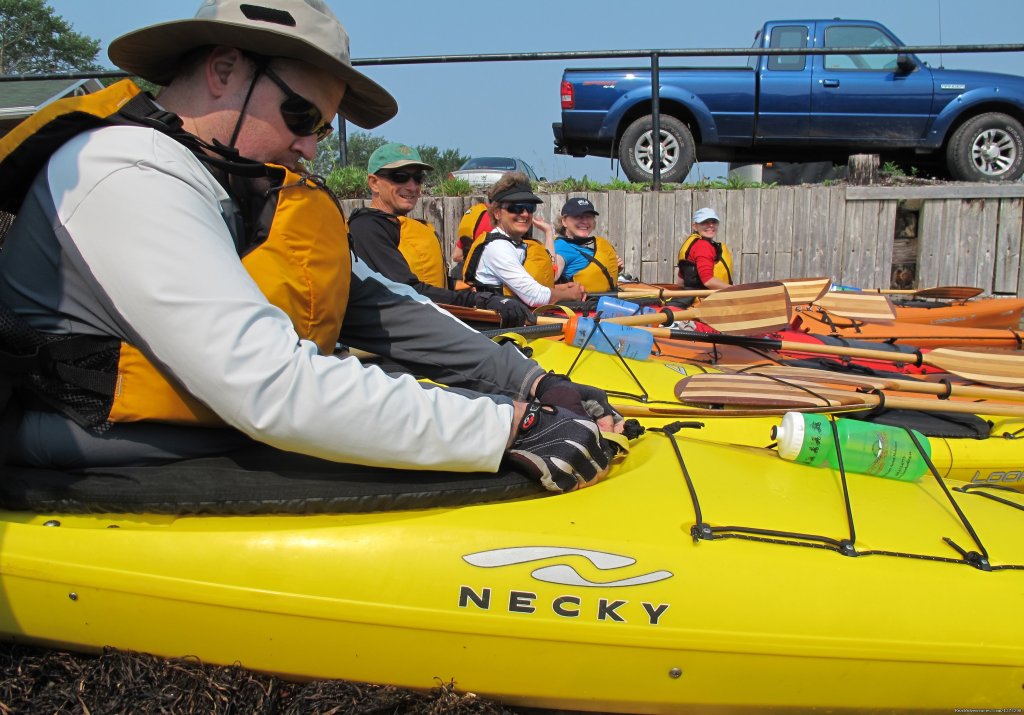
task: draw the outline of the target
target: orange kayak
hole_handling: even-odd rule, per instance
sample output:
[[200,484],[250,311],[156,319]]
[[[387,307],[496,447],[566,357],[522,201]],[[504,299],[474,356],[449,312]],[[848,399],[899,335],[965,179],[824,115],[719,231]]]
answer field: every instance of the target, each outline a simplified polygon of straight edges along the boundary
[[982,328],[966,327],[960,324],[932,323],[916,323],[899,320],[887,323],[870,323],[834,316],[818,308],[798,308],[793,323],[794,329],[808,334],[840,336],[863,341],[913,345],[920,348],[956,346],[1009,348],[1018,350],[1024,348],[1024,331],[1017,328]]
[[924,300],[920,299],[904,300],[896,299],[892,301],[895,308],[898,321],[917,324],[946,325],[960,327],[1003,329],[1019,329],[1024,311],[1024,299],[991,297],[961,301]]

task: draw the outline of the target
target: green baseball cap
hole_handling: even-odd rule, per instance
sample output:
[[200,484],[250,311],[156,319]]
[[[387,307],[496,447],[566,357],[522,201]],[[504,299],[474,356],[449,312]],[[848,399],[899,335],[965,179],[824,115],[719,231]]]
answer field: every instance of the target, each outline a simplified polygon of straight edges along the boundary
[[421,157],[417,149],[403,144],[392,142],[384,145],[375,150],[369,158],[367,170],[368,174],[374,174],[383,169],[396,169],[411,166],[417,166],[429,171],[434,170],[432,166],[422,161]]

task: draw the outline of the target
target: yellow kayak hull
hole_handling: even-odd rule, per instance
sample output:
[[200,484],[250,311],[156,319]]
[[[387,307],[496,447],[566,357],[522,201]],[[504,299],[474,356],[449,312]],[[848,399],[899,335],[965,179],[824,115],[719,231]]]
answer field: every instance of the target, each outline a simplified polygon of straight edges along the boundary
[[[955,490],[951,495],[984,545],[988,558],[962,558],[958,551],[981,552],[934,478],[907,483],[847,474],[849,510],[838,473],[785,462],[767,447],[766,418],[756,424],[735,418],[715,422],[719,444],[702,431],[682,430],[674,438],[652,429],[638,439],[606,480],[580,492],[469,506],[357,514],[294,516],[191,516],[0,513],[0,635],[6,639],[76,649],[122,648],[243,666],[295,678],[339,678],[425,689],[453,679],[458,688],[523,706],[615,712],[669,713],[951,710],[957,708],[1003,708],[1019,704],[1024,676],[1024,621],[1005,609],[1024,600],[1024,511],[1008,504]],[[630,366],[665,390],[680,374],[653,362]],[[555,370],[567,351],[538,347],[540,361]],[[1024,494],[1008,493],[1006,501],[1024,507]],[[618,374],[605,362],[606,380]]]
[[[978,617],[977,611],[947,604],[1013,604],[1024,598],[1024,570],[986,571],[942,560],[957,556],[942,537],[970,547],[970,539],[932,481],[909,484],[849,475],[859,551],[914,553],[921,559],[875,555],[843,556],[835,551],[736,538],[694,542],[695,508],[666,436],[654,433],[641,437],[630,455],[607,481],[576,494],[458,508],[356,515],[179,518],[2,514],[0,631],[14,639],[80,649],[108,646],[229,663],[288,676],[342,678],[423,688],[453,679],[458,687],[520,705],[630,712],[666,712],[850,707],[860,709],[1003,707],[1018,701],[1024,676],[1024,620],[1010,617]],[[759,449],[710,444],[684,437],[679,442],[706,522],[846,538],[847,526],[839,480],[828,471],[792,465]],[[993,565],[1024,564],[1020,512],[975,495],[954,496],[986,543]]]

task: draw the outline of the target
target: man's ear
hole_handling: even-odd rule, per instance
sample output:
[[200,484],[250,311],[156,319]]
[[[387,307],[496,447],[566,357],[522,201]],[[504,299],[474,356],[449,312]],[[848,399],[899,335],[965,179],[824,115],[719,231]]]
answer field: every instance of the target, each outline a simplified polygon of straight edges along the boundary
[[220,97],[233,90],[233,80],[236,84],[241,76],[248,80],[251,75],[251,69],[249,63],[242,52],[236,48],[218,46],[213,49],[207,58],[205,65],[205,78],[210,92],[216,97]]
[[375,195],[379,193],[378,189],[379,183],[381,179],[374,174],[367,174],[367,182],[371,195]]

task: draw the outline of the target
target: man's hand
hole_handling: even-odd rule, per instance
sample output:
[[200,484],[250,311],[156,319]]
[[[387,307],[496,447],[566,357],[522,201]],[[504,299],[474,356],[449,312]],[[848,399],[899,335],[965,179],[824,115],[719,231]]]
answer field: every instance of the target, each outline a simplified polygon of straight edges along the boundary
[[568,492],[594,484],[607,473],[613,451],[601,437],[599,428],[592,420],[563,408],[533,402],[526,409],[525,414],[518,423],[518,431],[508,452],[509,460],[528,474],[538,479],[546,489],[556,492]]
[[526,305],[516,298],[488,293],[477,293],[477,307],[493,310],[498,313],[501,319],[501,328],[516,327],[535,323],[535,316]]
[[578,414],[588,416],[595,420],[602,431],[622,433],[623,418],[612,408],[604,391],[589,385],[574,383],[566,376],[553,373],[548,373],[540,378],[534,388],[534,396],[542,403],[556,406],[568,409]]

